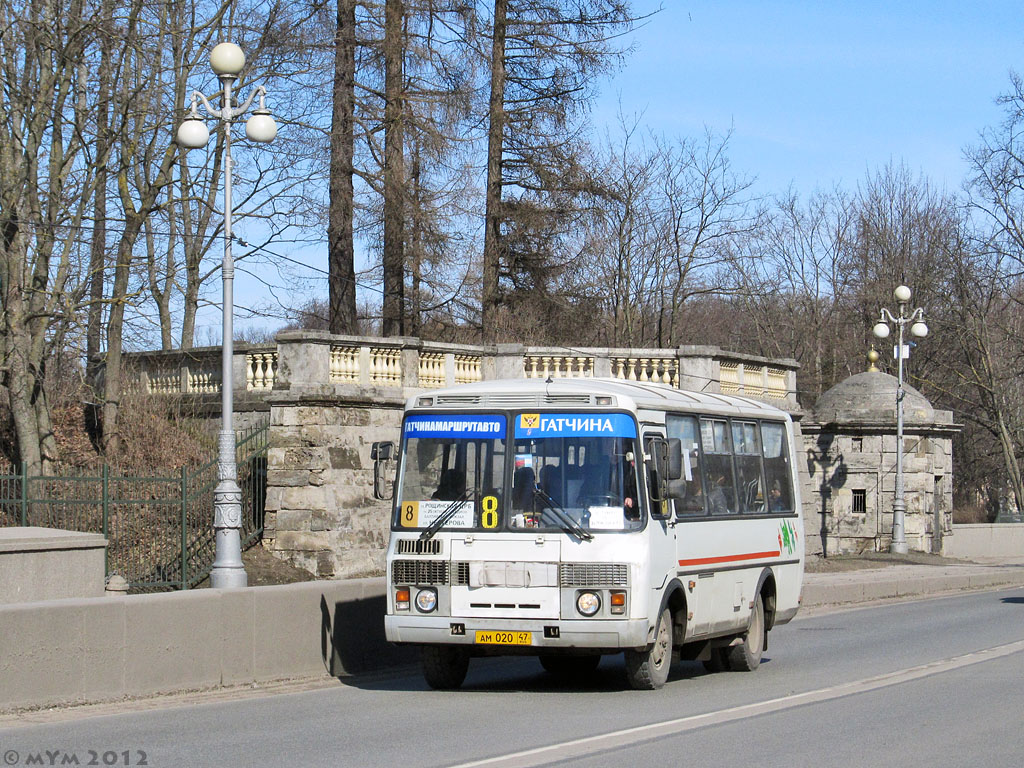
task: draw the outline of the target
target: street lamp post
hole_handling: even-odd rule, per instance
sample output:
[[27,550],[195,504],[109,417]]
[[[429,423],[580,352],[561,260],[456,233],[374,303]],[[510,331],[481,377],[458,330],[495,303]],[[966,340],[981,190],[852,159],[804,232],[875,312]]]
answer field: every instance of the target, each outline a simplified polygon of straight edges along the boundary
[[903,386],[903,361],[909,354],[904,345],[904,327],[910,323],[910,335],[921,339],[927,335],[928,329],[923,320],[923,308],[916,308],[907,316],[906,309],[911,297],[911,289],[903,284],[894,290],[894,297],[898,306],[898,315],[893,315],[887,308],[882,308],[879,322],[873,328],[873,334],[882,340],[890,335],[890,324],[895,324],[898,330],[898,343],[895,349],[895,356],[897,361],[898,383],[896,399],[897,424],[896,480],[893,508],[893,520],[892,539],[890,551],[894,554],[906,554],[908,550],[905,532],[905,506],[903,464],[903,403],[905,392]]
[[220,121],[223,128],[224,210],[224,245],[222,267],[223,307],[221,392],[222,398],[222,424],[218,444],[218,483],[214,491],[215,558],[210,576],[212,588],[238,588],[247,586],[247,576],[241,558],[241,491],[238,485],[235,452],[236,437],[233,427],[233,392],[232,369],[233,347],[233,316],[232,199],[231,123],[233,119],[245,113],[258,95],[260,103],[246,123],[246,135],[251,140],[267,144],[276,137],[277,127],[265,103],[265,88],[259,85],[239,107],[232,107],[232,85],[244,67],[245,57],[240,47],[233,43],[223,42],[214,47],[210,56],[210,64],[222,84],[222,107],[215,109],[201,92],[193,92],[189,113],[176,132],[176,143],[188,149],[201,148],[208,143],[209,132],[198,110],[198,102],[202,102],[207,113]]

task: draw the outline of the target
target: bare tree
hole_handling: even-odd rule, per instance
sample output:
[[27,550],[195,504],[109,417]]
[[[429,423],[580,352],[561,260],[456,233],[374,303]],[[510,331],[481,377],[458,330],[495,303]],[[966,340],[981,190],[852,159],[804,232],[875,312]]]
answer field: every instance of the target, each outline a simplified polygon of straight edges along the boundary
[[609,289],[603,292],[610,323],[607,340],[614,345],[651,344],[670,346],[692,336],[686,318],[687,305],[695,298],[723,293],[732,286],[731,272],[741,246],[759,223],[759,209],[749,194],[750,182],[732,173],[727,157],[728,136],[721,137],[708,133],[700,140],[645,139],[637,134],[637,122],[623,123],[620,138],[608,140],[599,169],[600,182],[591,200],[589,259],[597,269],[590,282]]
[[850,316],[851,294],[855,289],[850,263],[851,239],[856,236],[854,204],[841,189],[828,192],[816,192],[803,202],[794,190],[774,200],[756,237],[749,239],[745,255],[737,264],[735,295],[755,334],[759,354],[794,358],[799,362],[798,385],[808,403],[854,370],[850,368],[861,361],[846,339],[863,340],[864,329],[856,326],[857,318]]
[[482,298],[482,333],[485,341],[495,341],[500,309],[505,300],[502,282],[515,281],[517,272],[527,271],[527,282],[535,282],[551,259],[553,220],[557,220],[564,231],[571,208],[567,201],[590,186],[590,178],[582,166],[579,123],[597,76],[613,65],[621,54],[615,40],[635,22],[628,3],[620,0],[578,0],[574,2],[552,2],[548,0],[493,0],[487,118],[487,141]]
[[3,312],[0,321],[0,365],[17,443],[17,455],[34,473],[52,471],[57,455],[44,379],[54,340],[64,339],[83,291],[84,281],[80,281],[78,243],[91,187],[95,184],[95,169],[84,162],[89,118],[80,95],[88,83],[80,63],[89,38],[90,17],[80,1],[67,8],[52,0],[36,2],[0,1],[0,64],[6,92],[0,106],[0,291]]
[[356,0],[337,0],[334,66],[332,101],[332,124],[330,133],[329,220],[328,226],[329,300],[329,322],[331,333],[352,334],[357,331],[354,229],[355,202],[354,181],[354,144],[356,49]]

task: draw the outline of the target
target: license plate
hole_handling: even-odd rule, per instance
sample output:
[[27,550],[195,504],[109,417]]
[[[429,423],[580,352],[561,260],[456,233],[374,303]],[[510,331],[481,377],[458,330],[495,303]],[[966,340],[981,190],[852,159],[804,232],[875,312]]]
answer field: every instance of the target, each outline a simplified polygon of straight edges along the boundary
[[532,633],[524,631],[476,631],[475,636],[475,644],[514,645],[532,645]]

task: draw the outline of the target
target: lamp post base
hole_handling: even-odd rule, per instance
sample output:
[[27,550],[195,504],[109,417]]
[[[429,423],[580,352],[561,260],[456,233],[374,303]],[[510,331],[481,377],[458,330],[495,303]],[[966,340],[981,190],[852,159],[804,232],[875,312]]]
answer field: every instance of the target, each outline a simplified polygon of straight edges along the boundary
[[[240,527],[241,523],[241,490],[232,477],[226,477],[220,481],[214,491],[215,560],[210,573],[211,587],[227,589],[247,587],[247,577],[241,557]],[[233,463],[230,469],[234,470]]]
[[248,585],[246,572],[241,559],[240,536],[238,528],[232,529],[219,529],[215,531],[217,556],[210,573],[211,588],[222,589],[244,588]]
[[890,550],[890,554],[896,554],[903,555],[908,554],[908,546],[906,542],[895,542],[895,541],[891,543]]

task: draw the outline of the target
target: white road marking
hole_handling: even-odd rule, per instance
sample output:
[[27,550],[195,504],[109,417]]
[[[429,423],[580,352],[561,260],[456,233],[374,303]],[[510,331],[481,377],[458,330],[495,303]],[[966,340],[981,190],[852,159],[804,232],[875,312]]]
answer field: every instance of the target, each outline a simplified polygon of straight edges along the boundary
[[476,768],[484,766],[506,768],[526,768],[584,756],[602,751],[656,738],[675,735],[707,726],[721,724],[805,705],[872,691],[995,659],[1024,651],[1024,640],[839,685],[707,713],[650,724],[475,761],[459,764],[451,768]]

